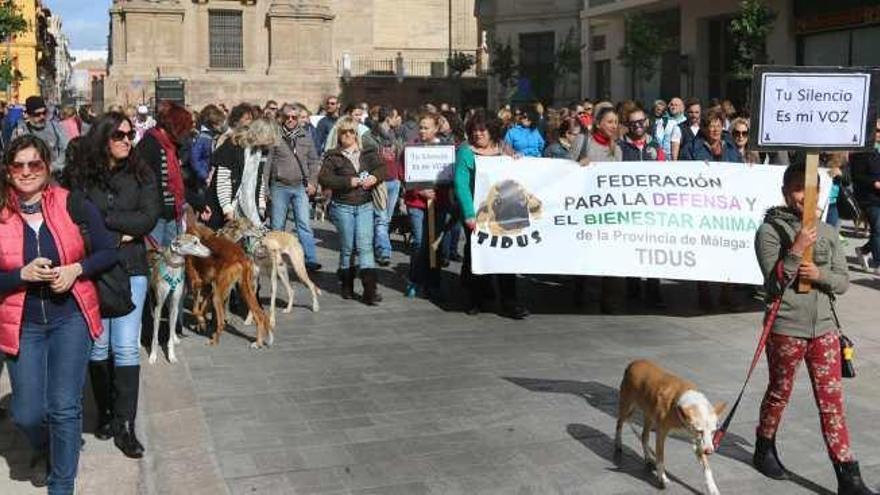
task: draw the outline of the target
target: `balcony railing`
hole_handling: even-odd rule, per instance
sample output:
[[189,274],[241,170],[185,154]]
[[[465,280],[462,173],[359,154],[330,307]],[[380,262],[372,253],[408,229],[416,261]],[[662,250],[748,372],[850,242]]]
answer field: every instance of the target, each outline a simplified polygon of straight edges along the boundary
[[[343,56],[342,59],[337,60],[337,73],[341,78],[354,77],[381,77],[398,78],[419,77],[423,78],[430,77],[438,78],[448,76],[446,60],[429,60],[397,59],[393,58],[379,59]],[[465,77],[475,77],[479,75],[476,65],[461,75]]]

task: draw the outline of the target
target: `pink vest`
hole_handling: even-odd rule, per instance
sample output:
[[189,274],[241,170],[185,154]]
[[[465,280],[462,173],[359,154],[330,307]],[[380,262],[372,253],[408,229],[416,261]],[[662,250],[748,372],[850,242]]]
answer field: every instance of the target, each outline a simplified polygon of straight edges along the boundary
[[[58,186],[48,186],[44,191],[42,197],[42,209],[45,225],[53,238],[59,253],[62,265],[79,262],[85,258],[85,247],[78,227],[67,212],[67,203],[68,191]],[[0,215],[0,271],[11,271],[24,267],[24,235],[25,223],[19,214],[4,208]],[[27,287],[23,286],[12,292],[0,295],[0,351],[13,355],[18,355],[20,335]],[[73,285],[71,291],[80,309],[83,313],[93,339],[97,338],[102,332],[101,320],[97,290],[93,281],[79,278]]]

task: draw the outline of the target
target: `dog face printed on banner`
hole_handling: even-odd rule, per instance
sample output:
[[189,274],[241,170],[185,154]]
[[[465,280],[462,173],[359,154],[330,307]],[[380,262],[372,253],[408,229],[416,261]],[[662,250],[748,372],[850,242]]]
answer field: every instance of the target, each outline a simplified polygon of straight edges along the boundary
[[512,180],[504,180],[493,185],[490,189],[485,201],[481,203],[477,213],[477,222],[480,228],[496,236],[507,235],[517,235],[531,225],[531,220],[540,218],[542,213],[542,203],[537,197],[527,191],[519,182]]

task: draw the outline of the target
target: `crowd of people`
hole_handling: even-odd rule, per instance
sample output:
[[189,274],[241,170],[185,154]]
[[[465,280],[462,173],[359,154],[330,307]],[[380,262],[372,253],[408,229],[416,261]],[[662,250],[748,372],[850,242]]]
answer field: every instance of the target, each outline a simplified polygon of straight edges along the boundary
[[[337,96],[324,98],[316,118],[302,103],[210,104],[196,112],[174,102],[161,102],[155,107],[111,107],[99,117],[87,108],[62,107],[55,116],[40,97],[29,97],[23,109],[3,109],[4,170],[0,175],[0,349],[5,354],[13,389],[12,416],[34,449],[34,484],[49,486],[50,493],[73,493],[82,433],[81,391],[88,373],[99,415],[95,438],[111,439],[127,457],[140,458],[145,452],[134,431],[138,400],[140,331],[148,298],[148,249],[164,249],[182,232],[185,208],[191,207],[202,222],[215,229],[238,217],[279,231],[290,227],[298,236],[309,271],[321,270],[311,217],[326,207],[338,239],[337,273],[341,297],[379,305],[378,270],[390,266],[393,250],[390,232],[396,220],[404,220],[409,260],[404,295],[443,301],[454,288],[443,287],[442,269],[460,260],[467,315],[479,314],[498,296],[501,315],[518,320],[530,315],[517,293],[517,275],[478,276],[471,272],[471,234],[476,228],[474,185],[476,157],[501,155],[565,158],[586,166],[596,162],[696,160],[787,165],[803,158],[785,153],[757,153],[749,147],[750,121],[728,102],[710,101],[705,110],[697,98],[674,98],[644,108],[635,102],[577,102],[567,107],[546,109],[539,105],[463,112],[447,104],[425,104],[414,111],[363,103],[343,105]],[[838,203],[852,193],[871,230],[868,245],[856,248],[866,268],[878,273],[880,259],[880,147],[870,152],[828,154],[825,160],[835,183],[829,222],[838,225]],[[405,186],[405,146],[455,145],[454,182],[430,187]],[[623,294],[663,308],[660,280],[602,278],[598,282],[602,312],[618,312]],[[124,272],[125,311],[108,310],[91,279],[115,266]],[[785,400],[778,399],[762,408],[763,464],[775,450],[770,442]],[[582,306],[590,278],[573,276],[573,302]],[[713,307],[707,284],[698,289],[700,306]],[[833,453],[837,462],[852,460],[848,450],[838,442]],[[721,287],[722,304],[729,304],[729,287]],[[768,464],[763,468],[777,476],[783,467]],[[768,250],[761,266],[775,262]],[[775,347],[793,345],[780,336]],[[811,241],[797,237],[798,250]],[[358,277],[363,285],[359,296],[354,287]],[[840,279],[830,289],[841,291]]]

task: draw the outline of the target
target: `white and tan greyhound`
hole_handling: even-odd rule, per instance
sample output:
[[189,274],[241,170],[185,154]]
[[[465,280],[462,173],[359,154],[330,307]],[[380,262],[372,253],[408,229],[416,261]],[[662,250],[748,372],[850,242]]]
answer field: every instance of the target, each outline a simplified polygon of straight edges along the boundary
[[150,266],[151,270],[150,283],[154,296],[153,321],[153,337],[149,360],[150,364],[154,364],[158,358],[159,343],[158,339],[162,310],[170,294],[169,319],[168,359],[172,364],[177,362],[174,347],[179,341],[176,331],[180,301],[184,292],[185,256],[192,256],[204,258],[210,256],[211,252],[196,236],[189,234],[181,234],[168,246],[161,251],[150,251]]

